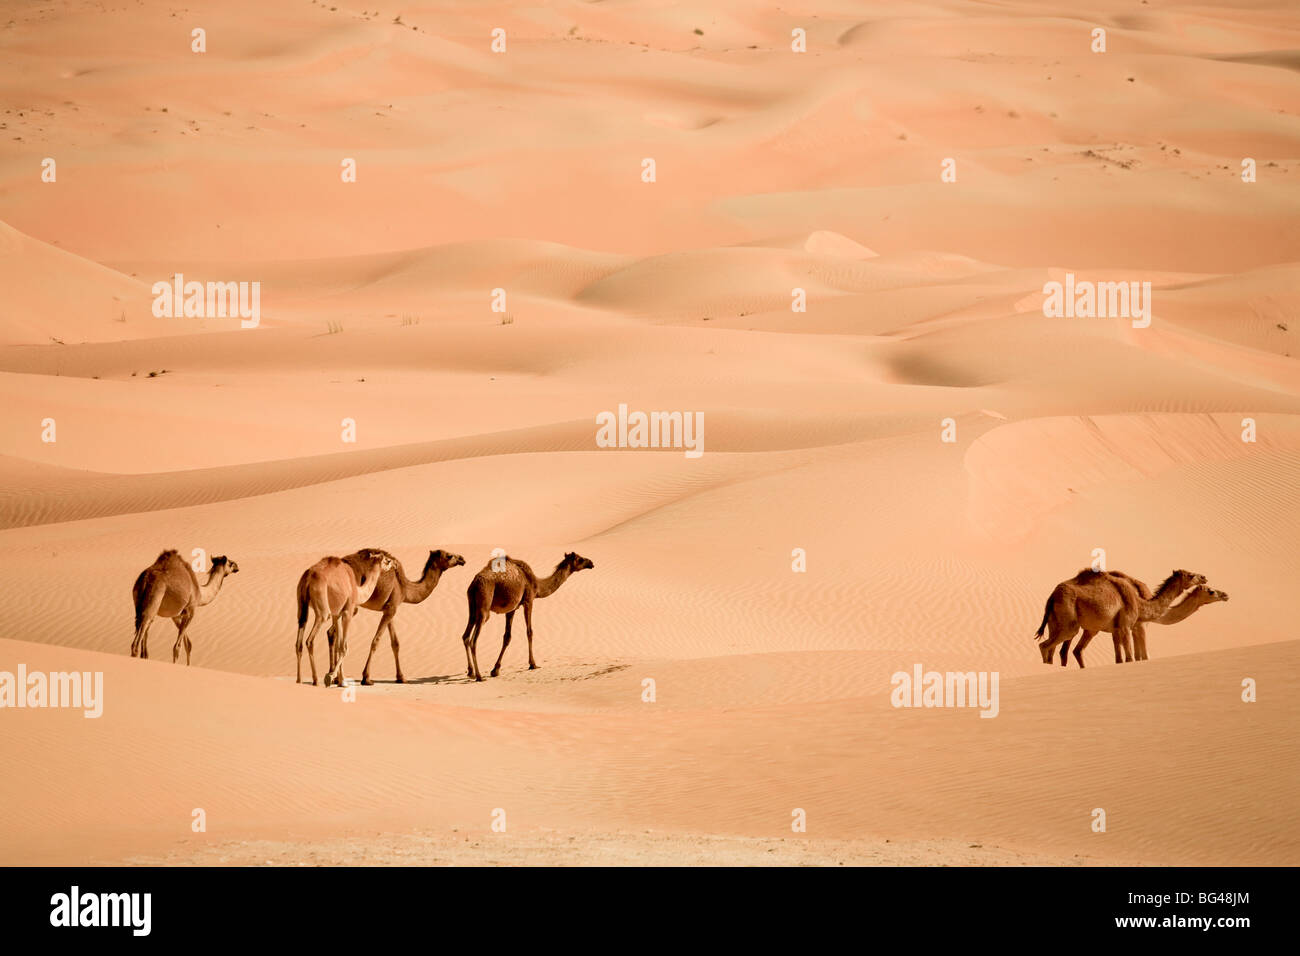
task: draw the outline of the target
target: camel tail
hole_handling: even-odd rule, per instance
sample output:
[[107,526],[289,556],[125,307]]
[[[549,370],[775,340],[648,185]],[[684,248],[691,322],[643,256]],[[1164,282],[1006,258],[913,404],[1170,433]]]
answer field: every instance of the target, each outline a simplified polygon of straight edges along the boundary
[[308,577],[310,571],[302,576],[299,582],[296,593],[298,612],[298,626],[300,629],[306,626],[309,606],[309,596]]
[[1035,638],[1037,640],[1042,638],[1047,627],[1051,614],[1055,591],[1047,600],[1045,607],[1044,615],[1041,623],[1036,633]]
[[138,631],[142,623],[145,609],[144,603],[141,599],[143,595],[144,585],[146,575],[142,572],[137,578],[133,586],[133,591],[132,595],[135,614],[135,629]]
[[146,618],[156,613],[162,601],[162,595],[157,594],[152,586],[155,582],[151,578],[148,569],[138,576],[133,587],[133,600],[135,615],[135,627],[138,631]]

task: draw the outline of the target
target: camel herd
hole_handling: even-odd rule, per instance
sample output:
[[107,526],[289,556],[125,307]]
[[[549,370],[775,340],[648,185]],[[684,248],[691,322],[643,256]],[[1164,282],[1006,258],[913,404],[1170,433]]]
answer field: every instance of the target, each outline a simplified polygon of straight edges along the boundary
[[[323,684],[344,684],[343,667],[351,618],[362,608],[381,613],[363,670],[361,684],[371,685],[370,664],[385,629],[389,634],[398,683],[404,682],[394,618],[402,603],[420,603],[431,594],[445,570],[466,564],[462,556],[441,550],[430,551],[421,578],[410,581],[397,558],[382,549],[366,548],[347,555],[324,557],[302,573],[297,586],[297,682],[301,684],[301,657],[305,645],[311,668],[313,686],[319,683],[313,645],[320,627],[328,620],[329,665]],[[1112,634],[1116,663],[1147,659],[1145,623],[1177,624],[1206,604],[1228,600],[1228,594],[1208,587],[1204,574],[1175,569],[1153,593],[1144,583],[1124,573],[1086,569],[1056,586],[1049,596],[1037,634],[1043,663],[1051,663],[1053,649],[1060,644],[1060,664],[1066,666],[1071,642],[1083,630],[1073,655],[1082,669],[1084,649],[1099,631]],[[468,620],[462,639],[466,654],[468,679],[483,681],[477,658],[477,642],[482,627],[492,613],[505,614],[503,644],[490,676],[498,677],[516,610],[523,608],[528,644],[529,669],[534,669],[532,613],[534,600],[550,596],[575,572],[595,567],[591,560],[569,551],[547,578],[539,579],[527,563],[503,556],[494,557],[472,580],[467,590]],[[173,619],[178,632],[172,658],[176,664],[183,645],[188,666],[192,647],[188,632],[197,608],[214,601],[226,577],[239,571],[238,564],[224,556],[214,556],[206,581],[200,583],[194,571],[175,550],[167,550],[137,577],[133,587],[136,625],[131,657],[148,658],[148,629],[157,616]],[[314,617],[307,631],[309,610]]]
[[1042,639],[1046,629],[1048,637],[1039,644],[1043,662],[1050,664],[1054,646],[1060,645],[1060,664],[1066,666],[1070,643],[1082,627],[1082,636],[1073,653],[1080,668],[1084,667],[1082,652],[1097,632],[1112,634],[1116,663],[1147,659],[1144,624],[1148,623],[1173,624],[1183,620],[1205,604],[1228,600],[1227,593],[1207,587],[1205,575],[1180,569],[1172,572],[1154,593],[1142,582],[1124,573],[1084,569],[1073,578],[1058,584],[1049,597],[1036,637]]
[[[329,668],[324,677],[325,686],[344,684],[343,668],[350,620],[362,608],[379,611],[381,615],[362,674],[362,683],[370,686],[370,663],[384,631],[388,632],[395,661],[397,682],[404,682],[399,656],[399,643],[393,619],[402,603],[419,603],[431,594],[445,570],[466,564],[463,556],[440,550],[431,551],[419,581],[408,580],[398,558],[380,549],[365,548],[345,556],[325,556],[301,574],[297,587],[297,683],[301,683],[301,655],[306,646],[314,686],[318,681],[313,642],[322,624],[328,621]],[[529,669],[534,669],[532,613],[534,600],[551,595],[576,571],[594,568],[593,561],[569,551],[548,577],[539,579],[527,563],[502,555],[493,558],[472,580],[467,590],[468,622],[462,639],[466,650],[468,678],[483,681],[477,659],[477,640],[482,627],[493,612],[506,615],[502,648],[490,676],[498,677],[516,610],[523,608],[528,641]],[[138,576],[133,587],[135,631],[131,657],[148,658],[148,629],[157,616],[173,619],[178,632],[172,658],[176,664],[182,645],[189,665],[191,646],[188,630],[198,607],[213,602],[227,576],[239,571],[237,564],[224,556],[213,557],[207,580],[201,583],[191,566],[174,550],[167,550]],[[306,631],[309,610],[313,616],[311,631]]]

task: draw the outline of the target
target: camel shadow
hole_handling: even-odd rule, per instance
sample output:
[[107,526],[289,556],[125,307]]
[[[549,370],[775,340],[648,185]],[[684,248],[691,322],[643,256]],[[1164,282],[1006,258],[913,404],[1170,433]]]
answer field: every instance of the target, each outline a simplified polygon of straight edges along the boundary
[[[456,675],[442,675],[417,678],[409,678],[405,680],[405,685],[432,685],[454,683],[475,683],[472,679],[464,675],[454,674]],[[399,686],[397,680],[376,680],[375,684],[388,684]]]

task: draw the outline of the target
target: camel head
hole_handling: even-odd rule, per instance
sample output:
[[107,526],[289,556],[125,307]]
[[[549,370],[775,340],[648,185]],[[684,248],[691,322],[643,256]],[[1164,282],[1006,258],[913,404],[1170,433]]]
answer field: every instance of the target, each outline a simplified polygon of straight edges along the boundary
[[237,563],[225,556],[214,556],[211,560],[211,567],[213,571],[222,571],[222,573],[229,574],[237,573],[239,569]]
[[1229,600],[1229,595],[1225,592],[1206,587],[1198,587],[1198,593],[1202,594],[1205,603],[1211,603],[1220,601],[1225,602]]
[[591,560],[581,556],[574,552],[567,552],[557,569],[566,568],[572,573],[582,570],[594,568],[594,564]]
[[453,567],[466,565],[465,559],[460,555],[439,549],[430,551],[429,557],[426,563],[426,569],[435,568],[441,572]]
[[1176,590],[1176,594],[1180,594],[1189,589],[1207,584],[1207,579],[1205,575],[1185,570],[1174,570],[1161,587],[1173,586]]

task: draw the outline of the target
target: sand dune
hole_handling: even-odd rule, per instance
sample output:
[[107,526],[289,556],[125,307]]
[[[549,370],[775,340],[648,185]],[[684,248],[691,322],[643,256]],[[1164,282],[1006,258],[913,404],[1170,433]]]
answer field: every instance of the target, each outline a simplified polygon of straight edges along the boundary
[[[242,0],[186,12],[151,0],[117,11],[79,1],[8,12],[0,45],[0,667],[103,672],[105,713],[0,708],[0,863],[1295,864],[1297,647],[1292,608],[1300,526],[1300,236],[1299,17],[1287,5],[1045,8],[1029,3],[714,3],[428,4],[378,11],[314,2],[284,9]],[[413,578],[436,547],[467,558],[396,617],[407,684],[398,684],[386,633],[357,696],[293,684],[297,576],[320,557],[374,546],[393,551]],[[1099,556],[1154,586],[1175,568],[1196,569],[1231,598],[1147,634],[1151,660],[1116,667],[1105,635],[1089,645],[1085,670],[1043,666],[1032,636],[1049,592]],[[547,573],[570,550],[596,562],[535,607],[535,672],[518,631],[495,680],[465,680],[466,588],[497,547]],[[241,569],[195,617],[193,667],[171,666],[172,623],[152,625],[149,661],[131,660],[133,579],[166,547],[200,561],[227,554]],[[1000,713],[891,707],[891,675],[923,669],[1000,675]],[[223,317],[155,318],[152,284],[173,278],[260,284],[258,327]],[[703,453],[597,445],[597,416],[620,408],[703,414]],[[1049,318],[1046,284],[1150,282],[1150,326],[1122,314]],[[344,672],[359,678],[380,618],[362,610],[352,625]],[[499,653],[504,620],[492,617],[477,648],[485,672]],[[190,52],[192,28],[207,29],[207,52]]]

